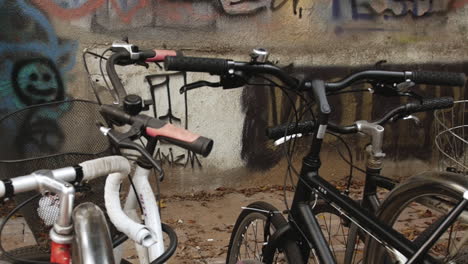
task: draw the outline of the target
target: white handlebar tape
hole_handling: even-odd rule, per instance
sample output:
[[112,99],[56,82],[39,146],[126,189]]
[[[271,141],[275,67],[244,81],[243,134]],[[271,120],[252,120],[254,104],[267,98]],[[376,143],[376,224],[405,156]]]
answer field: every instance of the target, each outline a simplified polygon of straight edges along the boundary
[[123,212],[120,201],[120,193],[119,193],[121,182],[130,172],[131,167],[127,159],[121,156],[110,156],[102,158],[84,162],[80,164],[83,170],[83,180],[90,180],[105,175],[109,175],[106,180],[104,195],[106,208],[110,219],[117,229],[127,235],[129,238],[142,245],[148,247],[156,243],[155,237],[151,230],[140,224],[132,220]]
[[129,161],[125,157],[119,156],[109,156],[105,157],[96,159],[83,162],[84,163],[78,164],[82,167],[83,173],[83,180],[91,180],[102,176],[106,176],[112,173],[120,173],[126,176],[129,174],[131,169]]
[[0,197],[3,197],[5,194],[5,190],[6,192],[5,186],[3,182],[4,181],[0,181]]
[[123,211],[121,206],[120,201],[119,191],[122,180],[125,175],[118,173],[113,173],[107,177],[104,195],[107,212],[112,222],[116,227],[120,231],[127,235],[131,239],[140,244],[146,247],[150,246],[157,242],[153,233],[148,228],[143,225],[136,222],[129,218]]

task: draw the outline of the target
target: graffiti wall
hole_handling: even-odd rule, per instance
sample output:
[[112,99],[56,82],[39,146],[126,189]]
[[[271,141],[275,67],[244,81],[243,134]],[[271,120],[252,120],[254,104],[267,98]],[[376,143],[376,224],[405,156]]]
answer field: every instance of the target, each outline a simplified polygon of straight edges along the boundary
[[[93,98],[81,56],[83,49],[103,51],[113,41],[124,37],[144,48],[174,48],[193,56],[225,57],[246,60],[251,49],[257,47],[266,47],[272,52],[271,59],[298,75],[310,75],[328,79],[338,78],[357,70],[370,68],[380,61],[389,61],[381,67],[391,69],[461,71],[467,73],[468,49],[466,44],[468,28],[468,1],[463,0],[208,0],[0,0],[0,77],[0,115],[32,105],[70,97]],[[176,91],[182,84],[213,76],[194,74],[168,76],[161,68],[151,65],[150,70],[119,71],[126,87],[133,92],[144,94],[145,99],[153,99],[155,105],[148,113],[174,122],[214,138],[217,143],[211,159],[202,159],[180,150],[163,147],[157,157],[171,165],[198,167],[205,165],[225,169],[247,166],[253,169],[267,170],[283,158],[281,151],[272,147],[263,134],[265,127],[284,122],[292,114],[291,100],[279,91],[267,88],[230,91],[202,90],[181,95]],[[432,116],[422,115],[424,127],[418,130],[409,130],[406,124],[394,124],[387,134],[394,144],[388,146],[388,154],[399,159],[415,158],[428,161],[432,154],[430,147],[420,148],[410,155],[408,150],[420,146],[429,146],[434,138],[431,129]],[[333,98],[336,121],[348,123],[356,119],[377,117],[388,104],[398,104],[398,99],[381,99],[365,94],[352,94]],[[422,92],[430,96],[454,94],[458,98],[464,97],[464,91],[426,86]],[[97,57],[90,61],[92,81],[101,89],[105,86],[98,66],[100,62]],[[155,87],[146,76],[158,76]],[[291,93],[292,101],[299,103],[298,97]],[[408,136],[419,140],[407,141]],[[357,147],[353,150],[357,153],[362,149]],[[230,116],[226,117],[227,108]]]
[[66,93],[66,75],[75,65],[77,42],[60,38],[55,31],[46,13],[27,1],[20,0],[18,1],[0,1],[0,22],[3,29],[0,34],[0,114],[15,110],[30,105],[63,99]]

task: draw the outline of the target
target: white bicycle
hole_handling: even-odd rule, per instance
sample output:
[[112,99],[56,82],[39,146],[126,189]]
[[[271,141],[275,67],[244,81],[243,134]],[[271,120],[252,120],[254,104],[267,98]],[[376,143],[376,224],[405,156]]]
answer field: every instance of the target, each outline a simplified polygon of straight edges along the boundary
[[[110,263],[128,263],[122,257],[122,243],[128,238],[135,241],[140,263],[163,263],[174,253],[177,245],[176,233],[168,226],[161,223],[158,205],[148,179],[153,167],[160,173],[159,180],[163,177],[162,170],[152,157],[158,140],[163,140],[204,156],[209,154],[213,145],[213,141],[149,116],[139,114],[143,106],[141,98],[135,95],[126,95],[124,90],[118,94],[120,105],[100,105],[88,101],[78,100],[50,103],[21,110],[5,118],[0,120],[0,130],[3,136],[0,142],[8,151],[0,155],[0,175],[19,175],[43,168],[56,168],[79,163],[92,157],[105,156],[114,152],[107,142],[100,143],[102,135],[96,135],[97,128],[88,124],[97,120],[101,123],[107,123],[113,126],[131,125],[126,131],[101,126],[100,131],[104,134],[119,148],[130,148],[140,152],[131,181],[132,187],[128,192],[122,212],[118,198],[122,176],[107,177],[106,185],[105,206],[110,219],[116,228],[110,225],[114,250],[113,258],[109,257],[107,246],[99,252],[80,245],[103,240],[102,236],[95,238],[94,226],[104,230],[103,224],[75,225],[75,240],[82,241],[70,250],[70,241],[54,240],[61,230],[59,226],[69,225],[73,204],[70,200],[62,201],[61,195],[46,195],[35,204],[29,200],[30,192],[17,201],[25,205],[22,212],[34,233],[39,233],[36,238],[43,238],[48,226],[54,225],[49,237],[54,241],[49,251],[41,248],[49,246],[43,240],[40,247],[30,247],[16,250],[9,253],[4,251],[2,258],[11,260],[15,263],[38,263],[37,260],[49,260],[55,263],[70,263],[70,252],[77,250],[75,263],[106,263],[104,259]],[[107,62],[108,73],[113,85],[123,87],[114,69],[115,64],[123,61],[138,60],[164,59],[164,55],[157,54],[153,51],[137,52],[130,44],[129,49],[120,46]],[[89,200],[99,205],[101,183],[95,181],[91,184],[78,187],[86,190],[79,195],[76,205]],[[7,181],[5,197],[12,197],[11,187],[19,193],[21,189],[15,188]],[[94,167],[115,168],[112,161],[92,166]],[[141,137],[145,137],[148,142],[145,147],[134,142]],[[163,232],[168,234],[169,246],[164,248]],[[87,205],[74,215],[83,215],[82,210],[86,211],[93,206]],[[35,183],[40,191],[48,190],[43,185]],[[68,204],[67,210],[62,209],[63,203]],[[63,184],[63,178],[53,179]],[[31,182],[37,181],[35,177],[29,177]],[[77,130],[86,137],[76,135]],[[71,174],[65,177],[73,181]],[[97,178],[96,174],[85,177]],[[57,257],[55,252],[61,252],[61,256]],[[98,222],[99,217],[89,223]],[[58,251],[57,245],[69,245],[64,247],[60,246]],[[105,120],[100,116],[98,111],[104,116]],[[55,229],[59,220],[61,224]],[[48,191],[57,194],[53,189]],[[174,55],[167,51],[166,55]],[[54,175],[54,171],[46,173]],[[27,188],[23,191],[34,190]]]
[[[212,150],[213,141],[149,116],[138,114],[131,115],[116,106],[102,105],[99,109],[109,122],[131,125],[125,133],[103,126],[99,130],[111,140],[117,147],[134,149],[142,154],[136,162],[130,187],[123,209],[120,203],[120,186],[125,177],[131,173],[130,165],[127,159],[121,156],[112,156],[86,161],[74,166],[52,170],[40,170],[28,175],[0,181],[0,197],[11,198],[22,193],[39,190],[43,195],[36,205],[31,204],[32,198],[25,199],[18,207],[19,208],[26,204],[37,206],[37,213],[40,219],[37,224],[52,225],[48,236],[51,241],[50,252],[41,250],[40,247],[31,247],[10,252],[3,251],[2,258],[17,263],[45,263],[37,261],[49,260],[53,263],[68,264],[73,258],[73,263],[126,263],[122,258],[122,248],[120,244],[129,238],[135,242],[140,263],[162,263],[172,256],[177,246],[177,236],[170,227],[161,223],[157,201],[148,179],[152,168],[156,168],[162,174],[162,170],[150,154],[156,146],[149,143],[145,148],[133,141],[143,136],[148,138],[161,139],[185,148],[205,156]],[[114,227],[123,234],[111,238],[104,215],[97,206],[91,203],[81,203],[73,210],[75,202],[75,188],[82,188],[80,183],[91,181],[108,174],[104,190],[105,206],[108,216]],[[77,105],[87,105],[93,103],[77,100],[52,104],[63,108],[66,104],[68,110],[77,109]],[[31,143],[12,149],[11,153],[15,152],[28,153],[36,147],[41,147]],[[67,143],[49,139],[48,148],[60,152]],[[60,163],[68,158],[62,154],[49,156],[48,159]],[[169,247],[164,247],[163,232],[167,233],[169,240]],[[50,114],[50,104],[36,108]],[[5,222],[18,210],[13,210],[0,227],[0,235]],[[25,109],[11,116],[21,116]],[[80,153],[67,153],[66,154],[79,157]],[[0,129],[2,124],[12,124],[0,121]]]

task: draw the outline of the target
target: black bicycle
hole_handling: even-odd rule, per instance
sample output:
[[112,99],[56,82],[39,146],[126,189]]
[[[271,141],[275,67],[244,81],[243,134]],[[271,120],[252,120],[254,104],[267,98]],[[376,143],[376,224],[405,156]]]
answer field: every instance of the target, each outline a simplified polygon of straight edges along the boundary
[[[410,89],[417,84],[465,86],[465,75],[456,73],[408,71],[403,72],[376,70],[359,72],[337,82],[326,82],[318,79],[294,78],[283,70],[267,61],[267,53],[263,50],[257,50],[250,62],[240,62],[224,59],[184,57],[166,57],[165,66],[167,70],[205,72],[221,76],[219,83],[200,81],[184,86],[181,92],[204,86],[230,88],[243,87],[254,76],[271,75],[281,80],[284,85],[279,85],[268,79],[271,86],[287,87],[292,90],[310,93],[315,100],[318,113],[316,120],[275,128],[276,133],[285,136],[297,133],[313,134],[310,150],[303,160],[292,204],[287,210],[288,220],[284,218],[282,212],[266,202],[258,202],[248,205],[241,213],[233,230],[227,256],[227,263],[249,263],[256,260],[265,263],[304,263],[308,261],[324,263],[352,263],[355,242],[349,240],[349,232],[344,235],[348,244],[342,249],[345,253],[339,255],[332,249],[335,239],[333,232],[340,229],[340,224],[353,232],[352,237],[366,242],[362,251],[364,263],[458,263],[467,252],[466,211],[468,181],[461,175],[448,172],[428,172],[412,177],[395,187],[381,204],[374,194],[378,184],[392,189],[394,183],[381,177],[383,125],[390,121],[407,117],[413,113],[451,107],[453,103],[453,98],[422,99]],[[337,134],[353,134],[361,132],[371,135],[372,139],[366,173],[368,177],[364,188],[368,194],[362,207],[319,175],[321,146],[326,132]],[[327,121],[332,110],[326,96],[342,90],[357,82],[371,82],[374,92],[390,96],[412,96],[415,101],[392,109],[381,118],[372,122],[358,121],[348,126],[340,126]],[[409,236],[399,228],[399,217],[406,215],[408,210],[423,211],[419,217],[423,222]],[[338,223],[332,229],[320,224],[320,214],[337,215]]]

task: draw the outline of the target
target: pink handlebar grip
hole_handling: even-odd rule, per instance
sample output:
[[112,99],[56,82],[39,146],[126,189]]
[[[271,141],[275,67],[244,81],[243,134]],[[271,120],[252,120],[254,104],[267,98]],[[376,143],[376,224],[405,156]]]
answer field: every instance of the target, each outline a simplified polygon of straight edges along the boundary
[[178,52],[174,50],[157,50],[157,49],[153,51],[157,54],[152,58],[150,58],[146,59],[146,62],[163,62],[166,56],[177,56],[178,54]]

